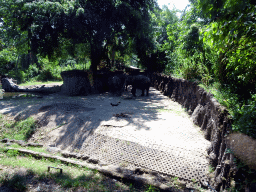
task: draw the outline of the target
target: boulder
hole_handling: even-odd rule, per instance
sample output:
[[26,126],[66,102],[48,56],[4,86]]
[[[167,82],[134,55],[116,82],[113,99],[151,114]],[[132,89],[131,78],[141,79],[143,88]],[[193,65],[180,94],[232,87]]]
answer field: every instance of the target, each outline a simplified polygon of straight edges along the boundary
[[237,157],[241,160],[252,169],[256,170],[256,150],[255,148],[256,144],[256,140],[253,138],[249,136],[242,133],[232,133],[231,135],[230,133],[226,139],[227,143],[227,147],[232,150],[232,151],[236,157]]
[[63,80],[63,83],[61,91],[63,94],[71,96],[86,95],[88,95],[91,91],[91,86],[89,81],[87,72],[80,70],[74,70],[70,71],[65,71],[61,72],[61,76]]

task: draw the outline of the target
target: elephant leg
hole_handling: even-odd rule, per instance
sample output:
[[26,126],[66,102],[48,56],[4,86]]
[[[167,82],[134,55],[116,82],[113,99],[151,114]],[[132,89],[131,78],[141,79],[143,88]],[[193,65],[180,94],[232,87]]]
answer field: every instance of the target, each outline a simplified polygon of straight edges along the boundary
[[134,97],[136,97],[136,88],[134,87],[133,86],[131,91]]
[[149,87],[147,87],[146,92],[147,97],[149,92]]
[[142,90],[142,92],[141,96],[144,96],[144,89],[140,89]]

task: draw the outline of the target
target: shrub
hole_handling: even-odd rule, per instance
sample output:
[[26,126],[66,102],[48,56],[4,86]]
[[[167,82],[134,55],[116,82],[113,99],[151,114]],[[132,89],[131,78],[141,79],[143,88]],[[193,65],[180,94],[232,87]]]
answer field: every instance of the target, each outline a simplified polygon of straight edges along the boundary
[[24,71],[20,70],[12,70],[14,71],[10,71],[8,72],[8,76],[9,76],[15,79],[16,81],[17,79],[18,84],[20,83],[24,83],[27,77],[26,73]]
[[27,118],[27,119],[15,122],[5,122],[3,126],[0,127],[0,131],[2,134],[0,135],[0,139],[6,138],[20,140],[27,140],[34,132],[36,128],[36,121],[31,117]]
[[252,97],[252,99],[247,103],[249,104],[244,104],[240,107],[237,107],[237,108],[233,110],[233,119],[234,121],[233,126],[233,130],[241,132],[254,138],[256,138],[256,123],[255,125],[256,119],[256,95],[255,93]]
[[39,69],[38,69],[36,64],[33,64],[29,66],[28,70],[26,70],[26,77],[28,81],[29,79],[34,77],[38,75],[39,71]]
[[40,74],[37,78],[37,80],[42,81],[52,80],[53,78],[53,76],[50,69],[48,68],[49,69],[42,70]]

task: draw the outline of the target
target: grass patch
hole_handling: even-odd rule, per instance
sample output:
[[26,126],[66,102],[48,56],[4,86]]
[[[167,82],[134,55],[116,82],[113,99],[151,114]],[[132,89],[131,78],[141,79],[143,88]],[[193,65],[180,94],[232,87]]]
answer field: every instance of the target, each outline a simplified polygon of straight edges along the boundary
[[0,176],[0,184],[1,184],[8,187],[13,189],[17,191],[25,191],[27,189],[26,184],[26,180],[22,175],[16,174],[11,174],[5,173]]
[[3,115],[1,113],[0,115],[0,139],[6,138],[20,140],[27,140],[34,132],[36,128],[36,121],[31,117],[28,118],[24,120],[19,121],[15,121],[5,120]]
[[[22,156],[18,156],[15,150],[10,150],[5,154],[5,158],[0,158],[0,164],[2,165],[16,167],[21,167],[32,170],[35,175],[41,180],[46,178],[54,180],[58,184],[65,188],[70,188],[83,187],[92,190],[97,191],[98,185],[103,181],[103,177],[97,173],[91,170],[85,168],[68,165],[68,166],[63,164],[57,160],[53,160],[45,159],[37,160],[32,157]],[[18,179],[17,175],[10,178],[9,180],[10,176],[1,176],[0,181],[4,184],[8,183],[8,186],[12,185],[12,181],[15,180],[15,177]],[[58,167],[63,169],[63,174],[58,174],[60,173],[54,170],[54,169],[47,173],[48,166]],[[22,191],[25,187],[22,185],[18,190]]]
[[63,81],[49,81],[43,82],[39,81],[35,81],[33,82],[28,82],[20,84],[18,85],[21,86],[25,86],[38,85],[45,84],[58,83],[62,83],[63,85]]
[[209,93],[213,94],[214,98],[222,105],[228,108],[228,109],[232,109],[236,104],[237,106],[237,98],[234,98],[234,95],[226,89],[226,90],[223,88],[221,88],[221,84],[219,83],[214,83],[207,86],[206,86],[203,84],[199,84],[200,88],[201,87]]
[[[27,170],[26,174],[22,176],[17,172],[16,173],[10,172],[2,172],[0,168],[0,187],[4,185],[12,189],[19,191],[25,191],[28,187],[28,183],[31,183],[31,177],[32,181],[36,181],[40,182],[52,180],[55,184],[61,186],[61,191],[65,191],[69,190],[74,191],[79,187],[79,190],[94,191],[112,191],[116,190],[135,191],[160,191],[157,188],[150,185],[145,185],[138,188],[133,183],[129,182],[122,182],[122,180],[114,179],[108,177],[100,173],[96,170],[93,170],[79,166],[71,165],[67,165],[62,163],[58,160],[52,159],[36,159],[32,156],[19,154],[18,150],[8,150],[7,152],[3,152],[3,150],[0,150],[0,165],[10,167],[15,167],[15,169],[21,168]],[[48,173],[48,166],[57,167],[63,169],[63,174],[59,174],[59,170],[52,169]],[[10,170],[11,168],[6,169]]]

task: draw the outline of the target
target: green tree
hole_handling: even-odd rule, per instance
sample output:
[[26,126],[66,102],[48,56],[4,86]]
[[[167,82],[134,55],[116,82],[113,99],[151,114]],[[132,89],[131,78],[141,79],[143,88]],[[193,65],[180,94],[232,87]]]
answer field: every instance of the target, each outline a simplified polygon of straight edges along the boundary
[[[176,45],[176,36],[172,39],[170,39],[170,33],[175,31],[177,25],[178,19],[176,15],[177,11],[176,9],[172,10],[169,10],[167,6],[164,6],[162,10],[158,7],[156,7],[154,11],[151,15],[152,17],[152,23],[154,31],[153,30],[154,45],[152,48],[151,54],[147,57],[147,62],[150,69],[152,71],[162,72],[164,70],[168,64],[168,60],[167,56],[172,52],[173,52],[174,48]],[[169,58],[169,64],[170,62],[171,58],[170,60]]]
[[249,0],[244,1],[238,0],[240,1],[234,0],[228,1],[224,0],[220,1],[216,1],[200,0],[197,8],[202,10],[203,17],[210,20],[214,25],[213,29],[215,32],[211,34],[214,41],[215,50],[219,56],[219,59],[215,66],[215,72],[216,76],[221,83],[229,88],[234,93],[238,95],[240,101],[247,102],[251,95],[256,93],[255,83],[256,75],[255,71],[256,69],[255,59],[256,36],[255,32],[256,28],[255,23],[256,23],[255,14],[255,3]]
[[70,50],[66,51],[73,56],[76,44],[88,44],[90,49],[89,57],[91,61],[91,69],[95,72],[105,51],[106,43],[111,43],[118,36],[118,41],[125,42],[130,39],[133,44],[138,55],[143,56],[148,49],[148,44],[150,44],[150,12],[156,4],[154,0],[145,1],[141,0],[132,1],[128,0],[100,0],[96,1],[92,0],[62,1],[64,0],[44,1],[32,1],[28,0],[20,1],[10,0],[12,1],[1,1],[1,14],[5,23],[10,23],[9,27],[19,32],[25,33],[27,38],[27,44],[30,50],[34,54],[40,53],[43,56],[48,56],[49,59],[60,57],[63,52],[63,45]]

